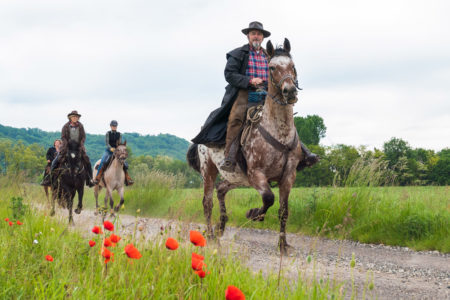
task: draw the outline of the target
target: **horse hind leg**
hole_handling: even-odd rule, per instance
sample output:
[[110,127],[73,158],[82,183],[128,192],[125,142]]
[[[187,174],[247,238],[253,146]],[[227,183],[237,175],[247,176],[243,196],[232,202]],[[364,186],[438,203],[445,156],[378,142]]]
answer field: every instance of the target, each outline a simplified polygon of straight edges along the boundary
[[218,199],[220,208],[220,221],[218,225],[216,227],[216,233],[219,237],[223,235],[228,217],[226,212],[225,197],[228,191],[229,191],[236,187],[237,186],[232,184],[227,181],[221,181],[216,185]]
[[214,182],[216,178],[218,173],[218,169],[211,160],[208,160],[206,164],[202,166],[201,171],[202,176],[204,180],[204,194],[202,204],[203,202],[204,215],[206,220],[207,228],[207,236],[210,238],[214,238],[213,228],[211,220],[213,204],[213,200]]

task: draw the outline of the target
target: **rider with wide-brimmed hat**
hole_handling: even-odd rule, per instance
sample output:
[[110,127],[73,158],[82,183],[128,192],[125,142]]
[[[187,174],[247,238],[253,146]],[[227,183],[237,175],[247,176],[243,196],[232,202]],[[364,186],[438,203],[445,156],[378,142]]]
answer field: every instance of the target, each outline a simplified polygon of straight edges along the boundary
[[[271,32],[265,30],[262,23],[255,21],[250,23],[247,28],[242,29],[242,33],[247,36],[248,43],[227,53],[227,63],[225,69],[225,78],[228,83],[221,107],[211,113],[205,123],[200,132],[192,141],[197,144],[204,144],[208,146],[223,146],[225,143],[225,158],[220,164],[220,169],[231,172],[234,171],[236,163],[236,155],[239,145],[239,133],[246,118],[247,107],[264,103],[269,73],[268,68],[268,56],[262,45],[264,38],[269,37]],[[318,156],[310,152],[302,143],[302,148],[305,158],[299,165],[310,166],[318,161]]]
[[[116,120],[112,120],[110,123],[111,130],[106,133],[105,138],[105,142],[106,148],[100,162],[95,180],[94,181],[95,184],[98,184],[100,181],[104,172],[109,165],[109,161],[115,149],[118,145],[122,143],[122,137],[121,133],[117,131],[118,123]],[[133,184],[135,182],[131,178],[128,172],[128,164],[125,160],[123,169],[125,173],[125,184],[128,186]]]
[[92,178],[92,169],[90,161],[85,148],[84,144],[86,137],[84,127],[79,120],[81,116],[75,109],[67,115],[69,120],[63,127],[61,133],[61,137],[62,143],[60,152],[53,161],[51,169],[52,171],[57,167],[58,163],[66,158],[69,149],[69,145],[79,149],[84,166],[86,170],[86,184],[90,187],[94,186]]

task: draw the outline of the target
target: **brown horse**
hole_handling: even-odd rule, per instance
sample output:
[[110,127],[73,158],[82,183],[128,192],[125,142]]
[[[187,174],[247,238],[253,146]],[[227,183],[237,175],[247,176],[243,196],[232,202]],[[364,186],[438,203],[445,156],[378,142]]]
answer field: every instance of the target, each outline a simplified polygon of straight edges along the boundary
[[[126,145],[126,140],[123,144],[119,144],[115,149],[114,153],[113,153],[108,166],[104,173],[101,181],[94,188],[94,194],[96,202],[96,210],[95,214],[98,214],[99,210],[98,201],[98,194],[102,187],[106,189],[104,201],[105,207],[107,207],[107,201],[109,198],[110,206],[110,210],[111,216],[114,216],[114,213],[119,211],[119,209],[124,202],[124,190],[125,180],[124,163],[128,156]],[[114,201],[112,195],[113,190],[117,190],[120,196],[120,203],[114,208]],[[99,160],[96,164],[96,167],[100,162]]]
[[200,172],[204,182],[204,192],[203,203],[208,235],[213,236],[211,221],[213,198],[214,182],[219,172],[223,179],[216,187],[220,208],[220,221],[217,232],[220,236],[223,232],[228,218],[226,213],[225,198],[226,193],[232,189],[241,186],[253,186],[262,197],[263,207],[249,209],[246,215],[251,220],[263,221],[268,208],[274,204],[274,195],[270,187],[270,182],[278,182],[280,207],[279,212],[280,228],[279,245],[281,253],[286,253],[288,245],[286,239],[286,224],[288,216],[288,198],[296,176],[296,167],[302,157],[300,142],[294,123],[293,114],[293,106],[297,101],[297,81],[295,67],[290,54],[290,43],[286,38],[283,47],[275,49],[270,41],[267,44],[267,51],[269,55],[269,79],[268,92],[259,123],[255,126],[250,127],[246,140],[242,146],[242,152],[247,164],[247,172],[243,171],[243,167],[236,167],[236,171],[231,173],[219,169],[218,166],[224,157],[224,148],[210,148],[204,145],[192,144],[187,153],[187,159],[191,167]]

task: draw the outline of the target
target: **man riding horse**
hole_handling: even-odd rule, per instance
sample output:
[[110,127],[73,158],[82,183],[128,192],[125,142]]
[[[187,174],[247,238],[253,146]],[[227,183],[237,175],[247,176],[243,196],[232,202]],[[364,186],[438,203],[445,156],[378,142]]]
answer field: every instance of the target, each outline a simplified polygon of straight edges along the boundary
[[[241,30],[247,37],[248,43],[227,53],[227,63],[225,69],[225,78],[228,83],[225,94],[222,101],[221,107],[213,111],[209,116],[200,132],[192,141],[196,144],[204,144],[208,146],[220,146],[225,144],[225,158],[220,164],[220,168],[225,171],[233,172],[236,164],[236,156],[239,146],[239,134],[246,119],[247,108],[254,105],[263,104],[267,90],[268,71],[267,52],[261,47],[263,39],[270,36],[270,32],[264,30],[262,23],[254,21],[250,23],[248,27]],[[300,170],[307,166],[311,166],[317,162],[320,158],[315,154],[311,153],[303,143],[301,143],[302,152],[304,153],[304,158],[298,165],[297,170]]]
[[61,150],[53,161],[51,167],[51,173],[62,162],[66,161],[70,146],[70,148],[78,149],[85,169],[86,179],[86,185],[90,187],[94,186],[92,178],[92,169],[90,161],[85,148],[84,144],[86,137],[85,131],[83,126],[79,119],[82,116],[75,110],[66,115],[69,120],[63,127],[61,133],[61,139],[62,141]]
[[[112,120],[110,123],[111,130],[107,132],[105,136],[105,140],[106,148],[104,153],[99,164],[97,174],[94,183],[97,184],[99,183],[105,170],[108,168],[109,162],[114,151],[118,145],[122,143],[122,138],[121,133],[117,131],[118,122],[116,120]],[[123,169],[125,173],[125,184],[128,186],[133,184],[135,182],[131,178],[128,172],[128,164],[125,160],[124,164]]]

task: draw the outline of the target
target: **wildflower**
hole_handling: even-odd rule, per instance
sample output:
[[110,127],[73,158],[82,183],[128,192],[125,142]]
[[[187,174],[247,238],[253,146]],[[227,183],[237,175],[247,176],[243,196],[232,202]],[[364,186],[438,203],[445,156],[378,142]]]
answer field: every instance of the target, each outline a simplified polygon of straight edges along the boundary
[[100,227],[99,226],[95,226],[92,228],[92,232],[96,234],[101,234],[103,233]]
[[200,232],[196,231],[190,231],[190,241],[196,246],[204,247],[206,245],[206,241],[202,234]]
[[17,225],[23,225],[23,223],[21,221],[17,220],[16,224],[17,222]]
[[8,222],[9,220],[9,218],[5,218],[5,221]]
[[144,227],[143,225],[139,225],[138,229],[139,231],[143,231]]
[[205,271],[203,270],[198,270],[200,271],[195,271],[195,272],[200,278],[204,278],[206,275]]
[[166,244],[165,244],[167,249],[172,250],[176,250],[179,246],[178,242],[174,239],[169,237],[166,242]]
[[126,245],[124,250],[128,257],[131,258],[136,259],[140,259],[142,256],[140,252],[135,248],[133,244],[129,244],[127,245]]
[[33,244],[38,244],[38,240],[34,239],[36,240],[33,240]]
[[110,231],[114,231],[114,226],[112,222],[108,221],[104,221],[104,224],[103,225],[105,229]]
[[12,226],[14,223],[10,221],[9,220],[9,224],[8,222],[9,226]]
[[108,263],[111,259],[111,258],[113,255],[113,253],[109,250],[106,248],[104,248],[102,252],[102,255],[105,259],[105,263]]
[[204,257],[194,252],[192,254],[192,259],[193,259],[196,258],[194,259],[204,260]]
[[96,245],[96,242],[92,240],[89,241],[89,246],[92,247]]
[[206,264],[201,260],[197,258],[192,257],[191,262],[191,266],[194,271],[200,271],[205,266],[206,268]]
[[213,255],[217,255],[218,251],[218,249],[214,249],[213,251]]
[[103,243],[104,247],[108,247],[112,246],[112,242],[110,238],[108,237],[104,239]]
[[53,262],[54,259],[53,258],[51,255],[46,255],[45,258],[47,261]]
[[142,211],[139,209],[137,209],[136,212],[138,214]]
[[228,285],[226,292],[225,291],[225,296],[226,300],[245,300],[245,296],[242,292],[241,290],[234,286],[230,285],[229,287]]
[[110,239],[113,244],[114,247],[115,245],[116,244],[122,239],[120,237],[114,234],[111,234]]

